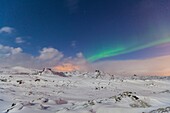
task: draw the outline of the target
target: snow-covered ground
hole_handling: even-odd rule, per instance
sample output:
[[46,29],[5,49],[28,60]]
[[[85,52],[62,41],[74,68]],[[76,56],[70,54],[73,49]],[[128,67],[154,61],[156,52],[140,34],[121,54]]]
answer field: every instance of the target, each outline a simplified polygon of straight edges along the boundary
[[170,113],[170,82],[169,77],[161,77],[161,79],[158,77],[138,77],[134,76],[130,77],[112,77],[112,80],[108,77],[101,77],[95,78],[96,73],[83,73],[83,74],[79,72],[65,73],[68,77],[64,77],[51,74],[50,73],[36,74],[37,70],[31,70],[18,67],[8,69],[10,68],[1,69],[0,73],[0,112],[3,113]]

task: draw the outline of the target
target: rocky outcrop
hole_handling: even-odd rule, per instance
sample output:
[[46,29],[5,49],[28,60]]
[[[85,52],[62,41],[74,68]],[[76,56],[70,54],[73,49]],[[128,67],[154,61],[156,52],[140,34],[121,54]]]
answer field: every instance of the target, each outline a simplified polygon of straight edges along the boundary
[[68,77],[63,73],[65,72],[57,72],[53,70],[50,68],[43,68],[43,70],[38,72],[39,75],[47,74],[60,76],[63,77]]

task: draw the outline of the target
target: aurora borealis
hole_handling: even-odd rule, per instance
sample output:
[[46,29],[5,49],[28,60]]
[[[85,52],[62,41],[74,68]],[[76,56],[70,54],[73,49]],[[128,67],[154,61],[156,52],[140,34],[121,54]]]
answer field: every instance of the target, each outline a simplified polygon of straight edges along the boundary
[[139,45],[134,47],[121,47],[114,49],[107,50],[95,55],[88,58],[88,61],[92,61],[92,62],[100,59],[114,56],[122,54],[131,53],[129,52],[137,51],[143,49],[152,47],[160,45],[165,43],[169,43],[170,41],[170,37],[166,37],[168,38],[163,38],[159,40],[154,41],[143,45]]

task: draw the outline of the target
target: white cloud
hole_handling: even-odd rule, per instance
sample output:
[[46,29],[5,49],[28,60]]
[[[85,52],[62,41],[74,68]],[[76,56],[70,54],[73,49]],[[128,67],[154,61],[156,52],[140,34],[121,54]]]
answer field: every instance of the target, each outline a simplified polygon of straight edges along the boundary
[[15,29],[11,27],[5,26],[6,27],[2,27],[0,30],[0,33],[4,33],[11,34]]
[[94,63],[92,63],[90,68],[89,70],[99,69],[113,74],[124,75],[131,75],[135,74],[144,75],[170,75],[170,55],[166,56],[162,56],[155,58],[146,59],[140,60],[130,60],[116,61],[112,60],[106,61],[102,61]]
[[40,56],[37,57],[38,59],[43,60],[50,60],[54,59],[59,60],[62,58],[63,58],[64,55],[56,49],[52,48],[43,48],[40,52]]
[[24,38],[20,37],[17,37],[15,40],[15,42],[19,44],[20,43],[24,43],[26,41],[22,39]]
[[8,46],[0,45],[0,67],[5,66],[22,66],[32,68],[39,68],[48,67],[52,67],[56,65],[60,62],[63,57],[63,54],[59,51],[57,49],[51,48],[44,48],[40,51],[40,55],[36,56],[33,56],[33,55],[22,52],[22,49],[20,47],[16,48]]
[[70,57],[64,58],[61,62],[60,61],[58,65],[61,66],[66,65],[64,64],[68,65],[68,64],[77,68],[78,70],[83,71],[88,71],[88,67],[90,66],[86,59],[84,57],[82,53],[80,52],[76,54],[76,57]]
[[79,58],[80,58],[84,57],[82,52],[80,52],[75,55]]
[[20,47],[14,48],[15,47],[5,46],[0,44],[0,55],[1,59],[3,57],[8,57],[8,56],[17,54],[22,52],[22,49]]
[[93,71],[97,69],[113,74],[122,75],[131,75],[135,74],[142,75],[170,75],[170,55],[157,57],[158,58],[154,58],[139,60],[124,60],[120,61],[116,60],[100,61],[101,62],[90,63],[86,60],[81,52],[76,54],[76,57],[66,57],[65,59],[63,53],[54,48],[43,48],[38,56],[32,56],[34,55],[24,53],[20,47],[15,48],[13,47],[8,46],[0,45],[0,66],[22,66],[32,68],[54,67],[57,66],[62,67],[62,69],[68,68],[69,69],[77,69],[83,71]]

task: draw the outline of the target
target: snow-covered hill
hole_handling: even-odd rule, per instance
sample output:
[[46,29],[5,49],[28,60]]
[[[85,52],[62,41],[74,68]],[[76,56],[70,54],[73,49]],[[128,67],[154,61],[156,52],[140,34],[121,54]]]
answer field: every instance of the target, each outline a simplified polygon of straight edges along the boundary
[[1,67],[0,70],[0,74],[4,75],[5,74],[9,75],[10,74],[14,75],[15,74],[25,75],[37,73],[39,71],[35,69],[30,69],[18,66],[15,67]]
[[56,72],[48,68],[43,70],[39,70],[29,69],[21,67],[13,67],[9,68],[5,68],[1,68],[0,81],[0,112],[3,113],[165,113],[170,113],[170,81],[169,77],[142,76],[138,76],[134,75],[125,77],[121,77],[117,75],[111,75],[107,73],[97,70],[93,72],[81,72],[77,71],[71,72]]

